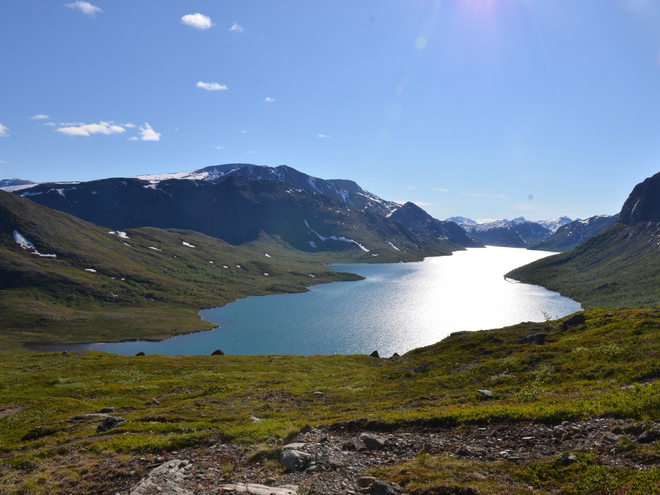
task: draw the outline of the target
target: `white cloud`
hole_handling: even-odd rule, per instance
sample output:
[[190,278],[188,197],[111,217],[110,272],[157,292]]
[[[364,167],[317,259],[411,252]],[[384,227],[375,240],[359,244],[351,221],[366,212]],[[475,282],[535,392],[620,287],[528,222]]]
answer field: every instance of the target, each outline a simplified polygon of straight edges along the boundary
[[51,118],[47,115],[43,114],[39,114],[31,117],[30,118],[30,119],[35,120],[47,120]]
[[53,122],[45,122],[47,123],[39,124],[40,126],[55,127],[57,126],[57,124]]
[[130,129],[131,128],[135,128],[136,126],[135,124],[129,123],[125,123],[127,124],[123,124],[122,123],[123,127]]
[[406,189],[409,190],[416,190],[416,188],[414,186],[410,185],[406,186]]
[[243,134],[246,134],[248,132],[245,130],[241,130],[239,131]]
[[448,193],[450,192],[449,189],[440,187],[433,187],[432,190],[443,193]]
[[98,13],[102,13],[103,11],[102,9],[88,2],[80,0],[67,4],[63,5],[67,7],[73,9],[78,9],[86,15],[90,17],[95,17]]
[[60,127],[55,131],[73,136],[82,136],[87,137],[93,134],[120,134],[125,132],[125,128],[112,122],[106,122],[102,121],[97,124],[70,124],[72,125],[62,124],[66,127]]
[[7,162],[3,160],[0,160],[0,164],[6,164]]
[[9,130],[8,128],[1,123],[0,124],[0,137],[8,137],[9,135],[7,131]]
[[213,25],[211,18],[200,13],[196,13],[194,14],[190,14],[184,15],[181,19],[182,23],[197,29],[202,30],[210,29]]
[[196,84],[196,87],[210,91],[215,91],[226,90],[229,88],[225,85],[222,85],[216,82],[203,82],[201,81]]
[[144,141],[160,141],[161,134],[154,131],[149,124],[145,122],[145,127],[140,126],[141,139]]
[[263,102],[272,103],[276,101],[275,99],[270,97],[266,97]]
[[324,134],[321,133],[316,135],[317,138],[328,138],[330,137]]
[[244,31],[243,27],[242,27],[235,22],[234,21],[232,25],[229,29],[229,30],[234,32],[238,32],[242,33]]
[[225,146],[215,145],[212,147],[217,150],[223,150],[227,148]]
[[251,150],[246,152],[248,154],[254,154],[258,152],[255,150]]
[[414,202],[412,203],[418,206],[421,207],[429,206],[433,204],[432,202],[423,202],[417,201],[419,202]]
[[471,192],[467,193],[465,192],[461,192],[460,195],[463,196],[473,197],[486,198],[504,199],[508,199],[508,196],[503,194],[495,194],[479,193]]
[[138,137],[134,136],[131,137],[127,139],[130,141],[138,141],[139,139]]

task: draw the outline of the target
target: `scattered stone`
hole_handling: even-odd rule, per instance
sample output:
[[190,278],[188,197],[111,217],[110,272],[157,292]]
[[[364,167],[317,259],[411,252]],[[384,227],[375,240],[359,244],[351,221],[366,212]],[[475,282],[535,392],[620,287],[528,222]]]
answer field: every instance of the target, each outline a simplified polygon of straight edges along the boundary
[[139,352],[134,356],[145,356],[145,353],[141,351]]
[[525,337],[520,338],[518,341],[519,344],[535,344],[542,345],[545,343],[546,335],[545,333],[535,333],[529,335]]
[[160,405],[160,402],[155,398],[154,398],[146,403],[144,404],[147,406],[156,406]]
[[300,442],[297,442],[293,443],[287,444],[282,447],[283,452],[285,450],[299,450],[303,449],[306,445],[305,443]]
[[259,423],[263,421],[263,420],[252,415],[251,414],[250,419],[251,421],[255,423]]
[[579,313],[572,316],[563,322],[562,327],[563,330],[567,330],[570,327],[581,325],[586,323],[586,319],[584,315],[584,314]]
[[193,492],[183,487],[185,469],[189,461],[184,460],[174,459],[157,467],[153,470],[129,491],[129,495],[151,495],[157,493],[163,495],[193,495]]
[[361,488],[366,488],[371,486],[376,480],[376,478],[372,476],[363,476],[359,478],[357,482],[357,486]]
[[111,413],[115,412],[115,408],[113,407],[105,407],[107,408],[103,408],[98,412],[102,414],[107,413]]
[[401,356],[399,354],[395,352],[391,357],[392,358],[397,358]]
[[113,416],[109,416],[100,423],[97,428],[97,432],[102,433],[108,431],[121,425],[127,421],[120,417]]
[[301,428],[300,433],[301,434],[310,433],[315,430],[314,429],[310,424],[307,424]]
[[580,462],[579,461],[573,454],[565,453],[557,459],[559,463],[560,463],[565,466],[567,466],[573,464]]
[[379,358],[379,354],[377,350],[373,351],[370,355],[370,357]]
[[492,391],[488,390],[482,390],[484,389],[480,390],[477,390],[477,395],[479,399],[484,400],[488,400],[493,399],[494,396]]
[[403,491],[400,485],[394,483],[377,480],[372,483],[369,494],[374,495],[401,495]]
[[328,464],[331,469],[336,469],[334,470],[344,467],[344,465],[339,459],[332,457],[328,459]]
[[212,356],[218,355],[221,356],[225,355],[225,352],[219,349],[213,351]]
[[646,444],[647,443],[651,443],[657,441],[660,437],[660,431],[656,430],[647,430],[642,433],[637,439],[638,443]]
[[298,491],[297,487],[294,488],[290,486],[282,487],[276,487],[258,484],[248,483],[238,483],[236,484],[226,484],[220,485],[221,493],[238,493],[254,495],[298,495]]
[[385,448],[386,441],[383,437],[370,433],[361,433],[360,437],[369,451],[370,450],[379,450]]
[[287,449],[282,451],[280,458],[280,462],[288,472],[295,472],[304,470],[311,461],[310,455],[305,452],[293,449]]

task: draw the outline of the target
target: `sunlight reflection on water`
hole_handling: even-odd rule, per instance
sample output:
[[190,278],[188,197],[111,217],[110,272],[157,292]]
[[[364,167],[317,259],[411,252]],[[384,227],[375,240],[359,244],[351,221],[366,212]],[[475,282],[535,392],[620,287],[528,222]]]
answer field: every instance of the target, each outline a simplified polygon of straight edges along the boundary
[[397,352],[401,354],[414,348],[435,343],[455,331],[496,328],[525,321],[543,321],[546,315],[556,318],[581,310],[580,304],[541,287],[504,280],[503,275],[512,269],[555,253],[509,248],[489,247],[458,252],[450,256],[429,258],[419,263],[376,265],[334,265],[335,270],[357,273],[368,278],[359,282],[344,282],[312,287],[308,293],[252,297],[200,313],[203,318],[221,325],[220,329],[179,337],[161,342],[130,342],[96,345],[96,350],[131,356],[140,351],[150,354],[183,355],[207,355],[217,348],[234,355],[292,354],[297,355],[370,353],[377,349],[382,357]]

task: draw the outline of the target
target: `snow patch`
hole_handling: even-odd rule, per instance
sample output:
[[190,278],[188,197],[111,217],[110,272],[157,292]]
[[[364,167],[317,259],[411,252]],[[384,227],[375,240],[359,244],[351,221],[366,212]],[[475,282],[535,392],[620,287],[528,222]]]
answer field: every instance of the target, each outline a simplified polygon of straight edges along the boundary
[[150,245],[149,249],[157,251],[162,251],[161,249],[151,246]]
[[265,276],[269,276],[269,273],[268,272],[264,272],[263,275]]
[[196,246],[184,241],[182,243],[183,245],[191,248],[195,248]]
[[270,258],[272,256],[267,253],[265,253],[265,256]]
[[307,221],[308,220],[304,220],[306,227],[313,233],[318,236],[321,241],[332,240],[350,243],[354,243],[364,251],[369,253],[369,249],[368,249],[358,242],[352,239],[341,236],[333,236],[325,237],[321,235],[310,227]]
[[309,241],[309,243],[311,247],[316,249],[317,247],[317,246],[314,241]]
[[86,268],[85,271],[92,273],[96,273],[97,271],[97,270],[90,268]]
[[399,251],[401,250],[390,241],[387,241],[388,244],[393,248],[398,251]]
[[17,230],[13,230],[13,235],[14,241],[23,249],[30,251],[33,255],[46,258],[55,258],[58,256],[55,254],[43,254],[38,251],[34,245],[21,234]]

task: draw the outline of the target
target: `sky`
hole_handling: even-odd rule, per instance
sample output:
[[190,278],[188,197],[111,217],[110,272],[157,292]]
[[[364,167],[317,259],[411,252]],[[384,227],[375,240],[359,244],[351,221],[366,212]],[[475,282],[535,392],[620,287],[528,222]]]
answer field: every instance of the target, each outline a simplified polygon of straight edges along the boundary
[[617,213],[635,184],[660,171],[660,2],[654,0],[228,0],[2,0],[0,12],[0,178],[18,177],[35,181],[79,181],[153,173],[182,172],[223,163],[285,164],[316,177],[351,179],[383,199],[416,202],[436,218],[463,216],[480,220],[523,216],[534,221],[564,215],[574,218]]

